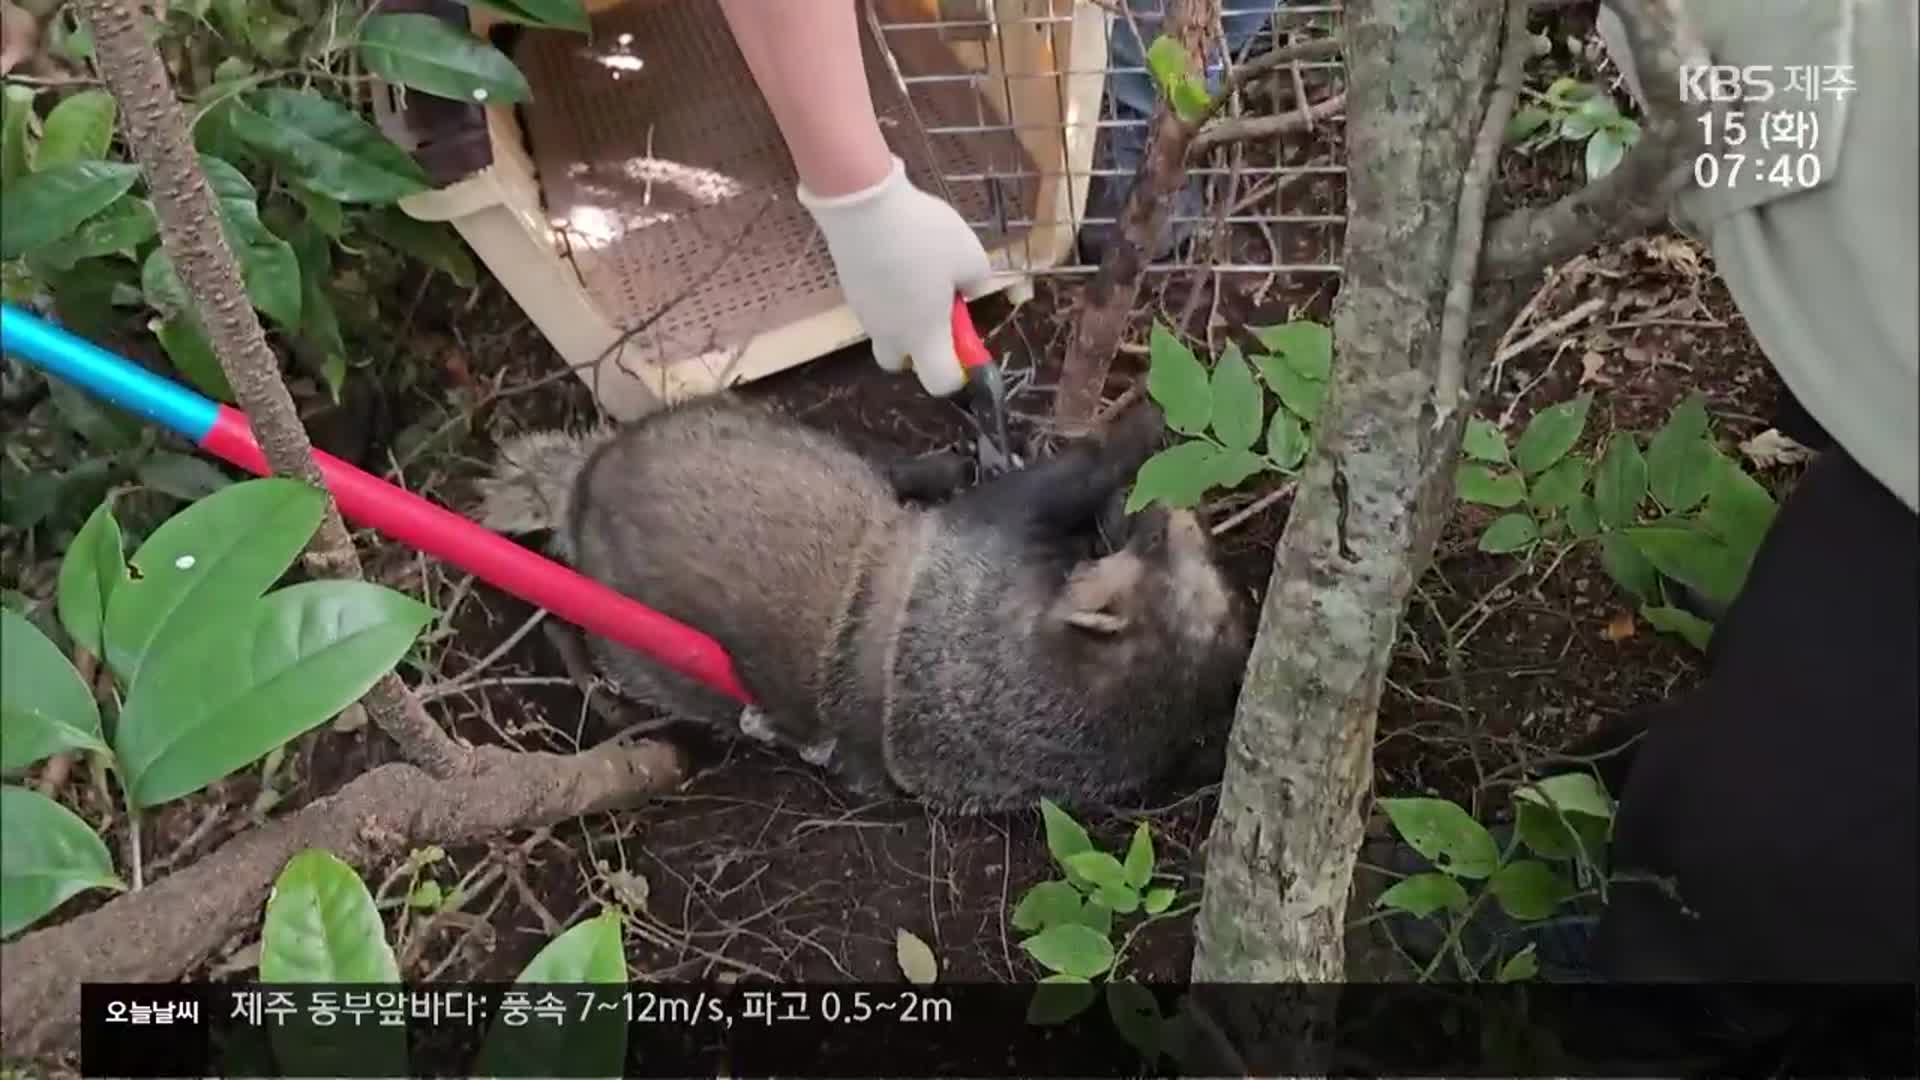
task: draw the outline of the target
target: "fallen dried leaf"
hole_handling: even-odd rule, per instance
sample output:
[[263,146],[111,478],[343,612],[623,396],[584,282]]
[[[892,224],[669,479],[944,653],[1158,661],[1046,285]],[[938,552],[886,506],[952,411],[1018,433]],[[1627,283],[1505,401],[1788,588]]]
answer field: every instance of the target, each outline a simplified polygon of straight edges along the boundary
[[920,938],[903,928],[898,928],[896,932],[896,957],[901,970],[910,982],[921,985],[931,984],[937,979],[938,967],[937,961],[929,946]]
[[1770,428],[1739,444],[1739,451],[1757,468],[1769,468],[1800,463],[1808,460],[1814,455],[1813,451],[1775,429]]
[[1602,633],[1602,637],[1609,642],[1618,642],[1633,637],[1636,632],[1636,622],[1634,614],[1629,610],[1621,610],[1608,623]]
[[1580,385],[1595,383],[1602,385],[1612,385],[1614,380],[1603,373],[1606,362],[1605,356],[1598,352],[1589,350],[1582,357],[1582,374],[1579,380]]

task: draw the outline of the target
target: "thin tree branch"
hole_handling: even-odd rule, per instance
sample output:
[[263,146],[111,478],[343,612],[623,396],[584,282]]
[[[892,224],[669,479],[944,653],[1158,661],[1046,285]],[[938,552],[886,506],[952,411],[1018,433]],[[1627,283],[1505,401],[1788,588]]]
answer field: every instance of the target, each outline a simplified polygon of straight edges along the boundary
[[1296,133],[1308,130],[1313,124],[1342,115],[1346,107],[1346,94],[1336,93],[1317,103],[1284,114],[1242,117],[1218,121],[1206,126],[1193,139],[1188,148],[1188,157],[1194,157],[1218,146],[1238,141]]

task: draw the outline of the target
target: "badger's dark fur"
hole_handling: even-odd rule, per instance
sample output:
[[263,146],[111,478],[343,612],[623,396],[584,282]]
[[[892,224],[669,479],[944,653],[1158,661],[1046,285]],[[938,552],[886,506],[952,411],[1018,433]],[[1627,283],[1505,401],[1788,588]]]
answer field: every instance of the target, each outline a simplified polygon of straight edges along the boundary
[[[940,468],[881,468],[833,438],[763,406],[717,395],[655,413],[619,429],[527,435],[502,446],[502,463],[484,487],[483,523],[503,531],[555,530],[555,553],[587,575],[712,636],[727,650],[758,708],[749,710],[614,643],[593,640],[595,661],[626,695],[727,729],[762,729],[816,763],[831,761],[849,786],[869,794],[897,790],[963,813],[1027,807],[1043,796],[1069,803],[1125,798],[1176,774],[1217,775],[1249,640],[1248,614],[1215,565],[1207,536],[1191,513],[1153,509],[1122,518],[1116,500],[1158,442],[1162,419],[1150,406],[1138,407],[1110,431],[925,510],[906,505],[902,497],[927,497]],[[1099,544],[1101,520],[1120,523],[1124,534]]]

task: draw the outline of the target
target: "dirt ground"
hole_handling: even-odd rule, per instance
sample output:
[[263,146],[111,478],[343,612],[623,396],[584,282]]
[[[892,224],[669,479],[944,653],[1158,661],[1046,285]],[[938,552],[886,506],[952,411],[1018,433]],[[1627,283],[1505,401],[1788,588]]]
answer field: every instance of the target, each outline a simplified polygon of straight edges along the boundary
[[[946,980],[1031,980],[1040,971],[1019,949],[1007,917],[1024,888],[1052,876],[1037,814],[947,818],[905,803],[854,804],[818,770],[748,743],[720,745],[674,729],[696,749],[699,769],[683,789],[638,808],[449,851],[424,872],[463,899],[437,915],[396,914],[396,937],[408,978],[510,978],[556,932],[611,899],[633,908],[630,961],[639,978],[895,979],[895,929],[911,930],[933,947]],[[1552,752],[1607,719],[1661,699],[1696,676],[1693,653],[1642,624],[1592,559],[1526,568],[1473,547],[1486,512],[1461,505],[1407,615],[1382,708],[1375,785],[1380,794],[1434,793],[1477,802],[1528,758]],[[1659,234],[1595,252],[1563,273],[1541,299],[1531,325],[1546,323],[1597,296],[1599,313],[1511,358],[1482,413],[1515,435],[1535,409],[1588,389],[1596,395],[1585,450],[1616,427],[1653,429],[1690,389],[1703,391],[1726,443],[1767,429],[1778,387],[1702,252],[1675,236]],[[467,294],[436,278],[423,292],[406,332],[417,367],[406,391],[373,388],[372,399],[310,417],[320,446],[456,509],[471,507],[471,481],[500,435],[592,419],[588,395],[494,283]],[[368,573],[443,612],[403,671],[444,723],[470,741],[565,751],[591,745],[616,732],[566,677],[556,649],[526,604],[364,534]],[[371,727],[342,724],[300,740],[265,784],[256,769],[158,811],[149,826],[150,879],[248,827],[265,791],[284,808],[330,792],[393,753]],[[911,453],[969,444],[974,431],[957,406],[923,399],[907,380],[884,377],[861,345],[752,386],[809,422],[869,445]],[[976,306],[978,326],[1026,390],[1013,401],[1019,428],[1044,414],[1071,320],[1074,283],[1045,282],[1034,300],[1015,310],[997,298]],[[1256,484],[1206,508],[1233,580],[1258,602],[1286,516],[1285,498],[1243,516],[1273,485]],[[1256,299],[1243,284],[1192,305],[1202,331],[1214,311],[1226,328],[1330,312],[1331,280],[1278,278]],[[1170,805],[1146,808],[1163,864],[1200,884],[1196,855],[1208,830],[1215,793],[1204,789]],[[1191,951],[1190,920],[1180,917],[1151,927],[1128,952],[1128,969],[1143,979],[1184,978]],[[1578,151],[1564,148],[1503,168],[1505,199],[1542,198],[1564,188]],[[1286,254],[1338,255],[1326,236],[1286,237]],[[1119,847],[1134,817],[1088,822],[1098,839]],[[7,585],[40,596],[42,572],[9,567]],[[97,824],[115,815],[89,791],[70,800]],[[1294,198],[1338,207],[1338,188],[1304,185]],[[1129,351],[1116,368],[1115,389],[1141,374],[1144,357]],[[254,946],[239,941],[214,971],[248,967]],[[1184,282],[1153,300],[1165,312],[1187,308]],[[367,875],[382,897],[406,886],[400,875]]]

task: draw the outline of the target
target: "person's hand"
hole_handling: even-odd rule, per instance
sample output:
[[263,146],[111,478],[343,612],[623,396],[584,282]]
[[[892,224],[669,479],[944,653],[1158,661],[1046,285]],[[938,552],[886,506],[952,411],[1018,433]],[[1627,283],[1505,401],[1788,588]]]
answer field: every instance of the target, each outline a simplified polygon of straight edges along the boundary
[[870,188],[833,198],[817,198],[801,186],[798,196],[824,234],[845,300],[871,339],[875,359],[883,370],[896,373],[911,367],[926,393],[945,398],[960,390],[966,381],[952,339],[951,312],[956,293],[973,300],[988,289],[992,274],[989,258],[979,239],[952,205],[915,187],[907,177],[903,162],[896,156],[886,178]]

